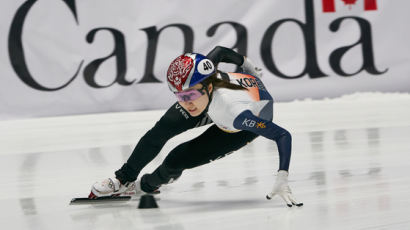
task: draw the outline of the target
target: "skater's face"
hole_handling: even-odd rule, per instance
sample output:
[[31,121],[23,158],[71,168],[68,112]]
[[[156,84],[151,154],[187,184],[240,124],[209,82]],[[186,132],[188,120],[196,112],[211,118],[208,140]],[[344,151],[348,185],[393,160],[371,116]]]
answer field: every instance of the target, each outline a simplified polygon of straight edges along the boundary
[[[209,102],[209,97],[206,92],[203,85],[199,83],[195,85],[187,90],[185,91],[194,90],[199,90],[203,93],[202,94],[201,96],[193,100],[179,101],[179,103],[185,110],[189,112],[190,115],[194,117],[200,115],[206,108]],[[209,93],[211,93],[213,89],[212,84],[211,84],[207,86]]]

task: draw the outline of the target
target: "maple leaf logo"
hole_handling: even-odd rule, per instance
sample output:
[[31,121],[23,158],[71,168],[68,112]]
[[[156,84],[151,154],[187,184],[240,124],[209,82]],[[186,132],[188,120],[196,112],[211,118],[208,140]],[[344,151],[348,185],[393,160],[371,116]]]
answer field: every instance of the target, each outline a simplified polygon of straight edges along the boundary
[[356,4],[357,0],[341,0],[346,4],[344,5],[348,5],[349,6],[349,10],[350,10],[352,5]]

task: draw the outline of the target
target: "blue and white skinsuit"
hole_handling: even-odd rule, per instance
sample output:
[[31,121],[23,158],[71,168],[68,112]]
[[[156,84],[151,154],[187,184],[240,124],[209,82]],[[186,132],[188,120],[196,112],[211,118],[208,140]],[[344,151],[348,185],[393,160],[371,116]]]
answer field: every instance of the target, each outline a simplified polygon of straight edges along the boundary
[[[122,184],[135,181],[142,169],[157,156],[167,141],[173,137],[190,129],[213,123],[206,131],[197,137],[181,144],[174,148],[167,156],[163,162],[153,173],[144,175],[141,179],[141,188],[147,192],[156,190],[162,185],[178,178],[184,170],[200,166],[227,155],[241,148],[259,136],[262,136],[275,141],[278,147],[279,155],[279,170],[288,170],[291,156],[291,136],[288,131],[272,122],[273,114],[273,99],[257,76],[243,73],[218,73],[218,77],[247,88],[247,90],[235,90],[223,88],[215,88],[211,94],[211,101],[207,110],[200,115],[195,117],[190,116],[188,112],[184,110],[178,102],[172,105],[156,124],[140,139],[128,160],[115,174]],[[245,72],[252,72],[251,67],[245,57],[228,48],[216,47],[207,56],[216,65],[221,62],[232,63],[245,68]]]

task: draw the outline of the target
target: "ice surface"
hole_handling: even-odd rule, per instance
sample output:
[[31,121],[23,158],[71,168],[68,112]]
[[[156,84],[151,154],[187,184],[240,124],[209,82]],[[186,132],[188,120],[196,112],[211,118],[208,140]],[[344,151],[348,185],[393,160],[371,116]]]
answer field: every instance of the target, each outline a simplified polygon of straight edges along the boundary
[[[269,201],[264,198],[273,184],[278,164],[278,154],[274,143],[261,137],[237,152],[210,164],[184,172],[183,176],[175,183],[162,187],[158,210],[138,210],[136,202],[73,206],[67,205],[72,197],[87,196],[92,183],[110,176],[128,157],[137,141],[162,115],[163,111],[153,111],[32,119],[0,122],[0,171],[2,187],[0,191],[0,225],[2,229],[205,229],[304,229],[410,229],[410,94],[398,94],[366,93],[350,95],[335,99],[299,101],[275,104],[275,121],[290,130],[293,135],[293,152],[290,171],[290,185],[296,198],[306,204],[300,208],[288,208],[282,200],[277,197]],[[204,127],[179,136],[169,141],[160,154],[143,172],[150,172],[163,160],[169,150],[178,144],[202,132]]]

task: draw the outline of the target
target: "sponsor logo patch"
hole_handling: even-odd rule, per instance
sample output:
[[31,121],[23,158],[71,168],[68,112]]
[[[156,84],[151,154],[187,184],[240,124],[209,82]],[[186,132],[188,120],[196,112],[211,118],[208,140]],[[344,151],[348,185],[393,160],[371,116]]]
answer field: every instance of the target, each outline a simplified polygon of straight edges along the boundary
[[177,103],[175,107],[178,111],[179,109],[179,112],[186,118],[184,119],[189,119],[189,115],[185,111],[179,103]]
[[263,122],[257,122],[254,120],[245,118],[243,122],[242,121],[242,125],[252,128],[262,128],[260,129],[266,128],[266,124]]

